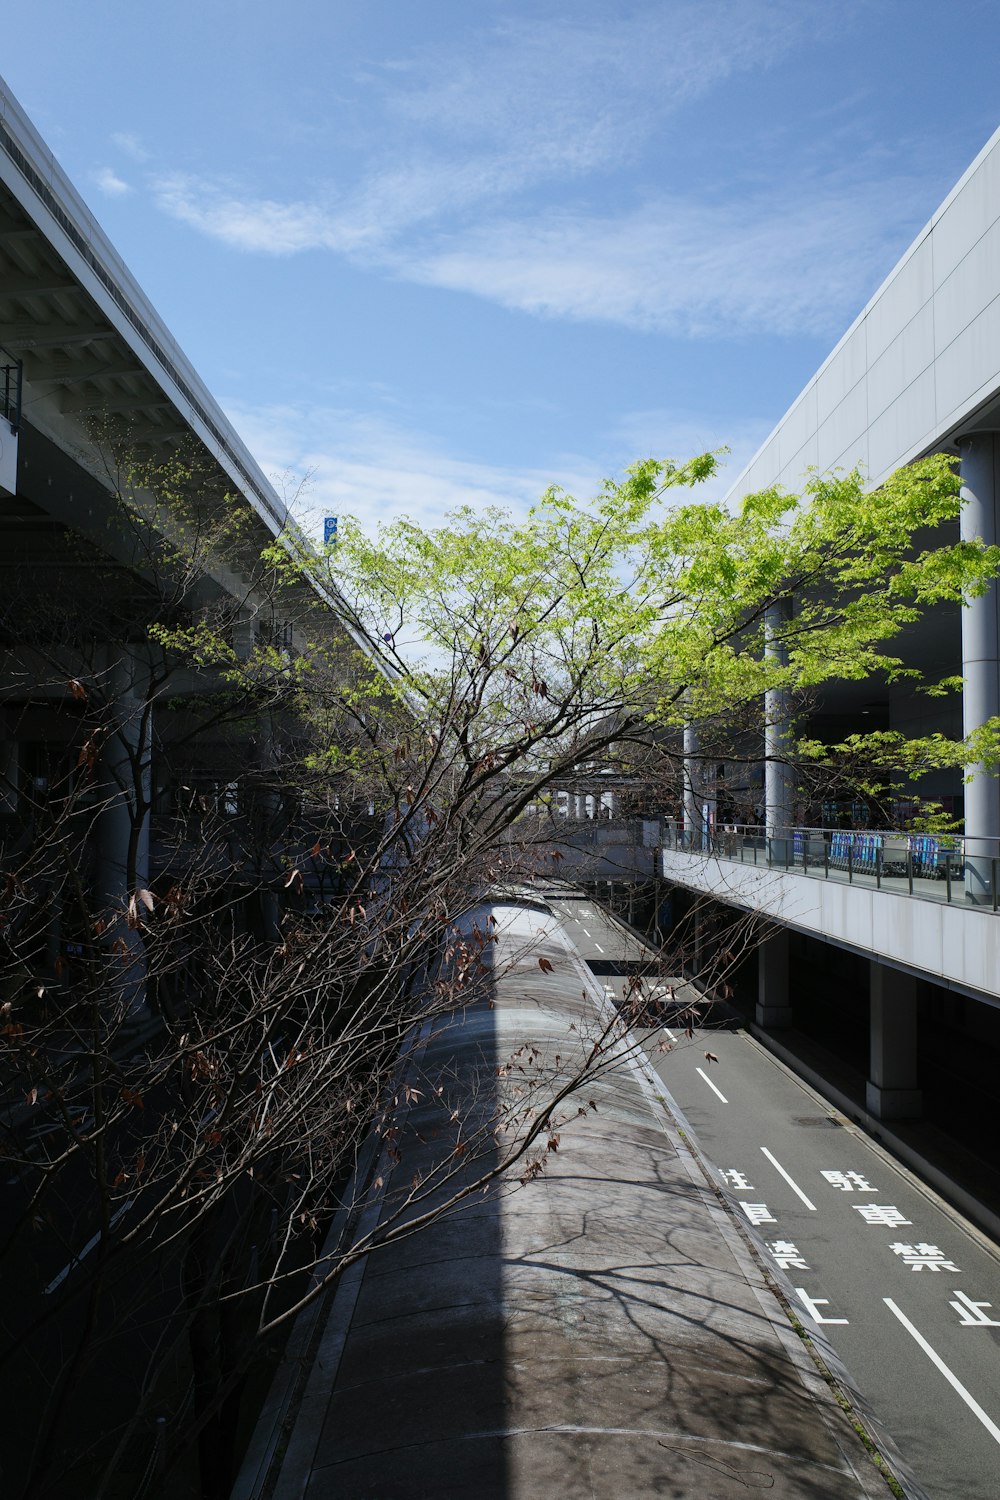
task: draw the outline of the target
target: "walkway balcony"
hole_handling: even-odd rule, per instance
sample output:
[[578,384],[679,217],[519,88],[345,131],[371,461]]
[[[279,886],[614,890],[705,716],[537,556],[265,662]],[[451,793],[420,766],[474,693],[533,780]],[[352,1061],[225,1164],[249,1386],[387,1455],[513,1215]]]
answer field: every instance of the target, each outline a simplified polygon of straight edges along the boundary
[[770,830],[745,826],[687,831],[667,822],[662,829],[661,868],[664,878],[725,902],[759,911],[762,916],[989,1002],[1000,1005],[1000,924],[992,920],[997,911],[1000,876],[1000,841],[956,835],[937,837],[885,831],[850,831],[815,828]]

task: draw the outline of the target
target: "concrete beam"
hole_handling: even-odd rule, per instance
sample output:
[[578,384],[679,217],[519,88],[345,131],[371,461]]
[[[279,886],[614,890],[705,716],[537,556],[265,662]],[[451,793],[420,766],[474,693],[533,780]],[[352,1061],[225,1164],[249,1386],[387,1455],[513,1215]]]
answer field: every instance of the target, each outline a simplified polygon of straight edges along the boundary
[[88,324],[47,324],[25,319],[16,322],[0,324],[0,344],[19,349],[47,348],[114,340],[117,336],[109,325]]
[[171,407],[172,403],[161,394],[147,393],[104,395],[98,390],[87,394],[73,395],[64,395],[59,402],[60,411],[67,416],[115,414],[133,411],[149,411],[154,409]]
[[0,291],[3,297],[31,295],[43,295],[49,293],[78,289],[76,281],[64,274],[43,266],[37,273],[4,271]]

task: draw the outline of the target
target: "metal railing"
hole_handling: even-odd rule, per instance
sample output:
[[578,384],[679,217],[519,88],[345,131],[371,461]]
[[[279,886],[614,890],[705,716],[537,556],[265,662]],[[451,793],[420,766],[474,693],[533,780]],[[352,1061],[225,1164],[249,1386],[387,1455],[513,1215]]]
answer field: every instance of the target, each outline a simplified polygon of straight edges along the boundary
[[22,363],[0,345],[0,414],[9,424],[13,432],[17,433],[20,423],[22,399]]
[[996,912],[1000,906],[1000,840],[970,835],[936,835],[890,830],[851,830],[810,827],[769,829],[753,825],[733,825],[685,830],[680,824],[664,821],[661,847],[689,853],[703,854],[754,865],[950,903],[961,903]]

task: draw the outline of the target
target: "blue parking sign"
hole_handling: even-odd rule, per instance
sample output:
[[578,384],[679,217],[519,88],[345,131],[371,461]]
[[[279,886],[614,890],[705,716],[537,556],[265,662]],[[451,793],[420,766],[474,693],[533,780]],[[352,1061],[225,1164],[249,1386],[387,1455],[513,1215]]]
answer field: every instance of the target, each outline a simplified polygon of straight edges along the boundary
[[328,516],[324,518],[324,546],[328,546],[337,542],[337,517],[333,516]]

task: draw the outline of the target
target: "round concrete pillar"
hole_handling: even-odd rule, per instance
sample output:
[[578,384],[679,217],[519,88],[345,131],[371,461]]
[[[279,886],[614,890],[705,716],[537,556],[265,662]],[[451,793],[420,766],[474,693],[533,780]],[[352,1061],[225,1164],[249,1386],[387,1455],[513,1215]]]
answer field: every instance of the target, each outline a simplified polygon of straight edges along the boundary
[[693,851],[702,847],[702,816],[698,794],[700,787],[700,762],[698,757],[699,741],[697,729],[694,724],[686,723],[683,732],[682,801],[685,847]]
[[[790,695],[785,685],[778,685],[765,692],[764,750],[765,754],[765,829],[771,858],[775,864],[786,865],[792,862],[792,826],[794,789],[794,775],[790,761],[791,750]],[[768,607],[765,619],[765,654],[777,667],[787,666],[788,654],[784,639],[785,628],[792,617],[792,599],[783,597]]]
[[[996,580],[983,596],[971,600],[962,610],[963,730],[966,735],[1000,712],[1000,605]],[[966,898],[977,904],[990,904],[993,900],[995,861],[1000,852],[1000,783],[995,770],[979,765],[970,768],[972,779],[965,790],[966,867]],[[986,544],[996,544],[998,538],[997,499],[1000,474],[1000,433],[986,432],[967,435],[960,440],[962,490],[961,535],[963,540],[982,539]]]

